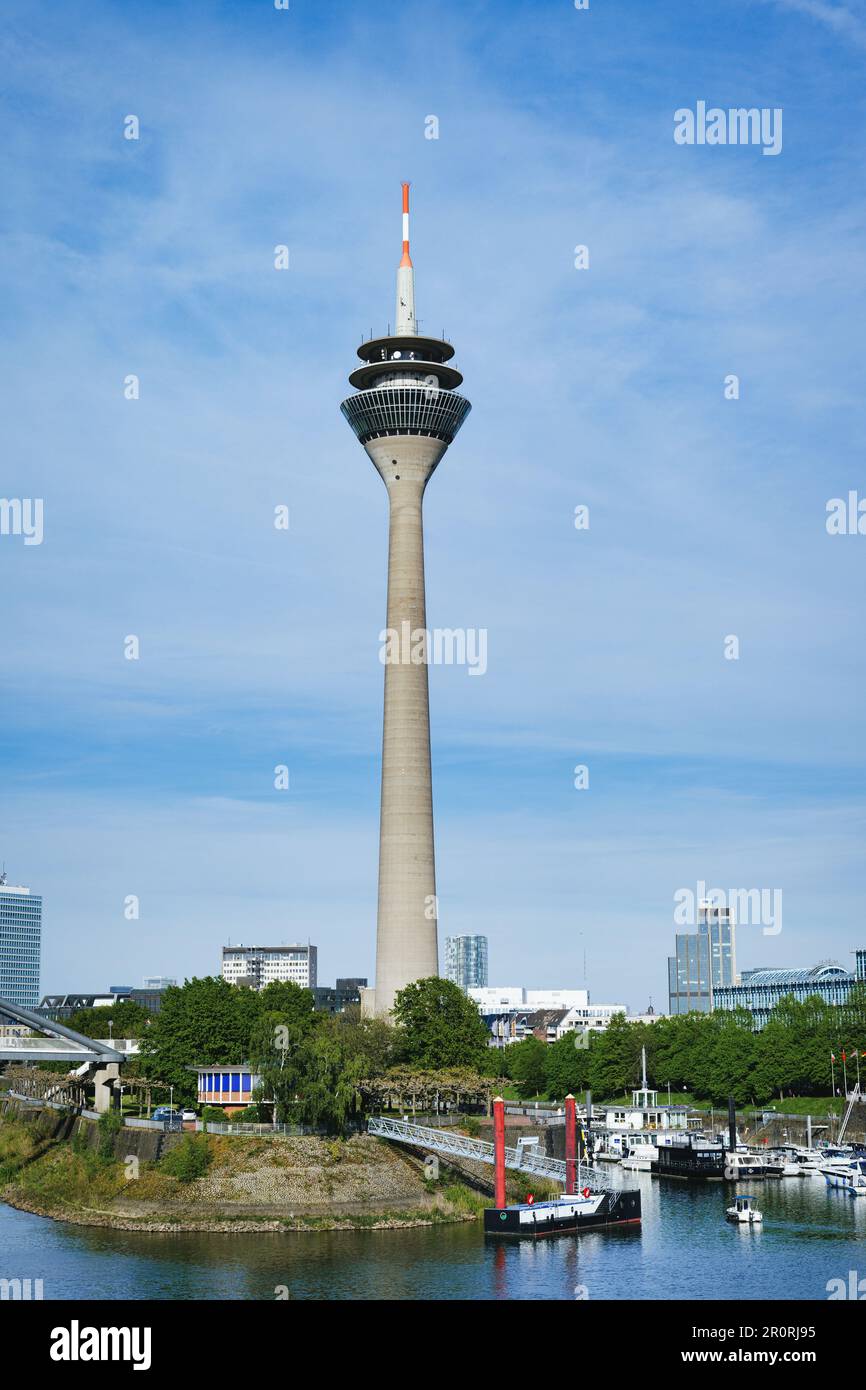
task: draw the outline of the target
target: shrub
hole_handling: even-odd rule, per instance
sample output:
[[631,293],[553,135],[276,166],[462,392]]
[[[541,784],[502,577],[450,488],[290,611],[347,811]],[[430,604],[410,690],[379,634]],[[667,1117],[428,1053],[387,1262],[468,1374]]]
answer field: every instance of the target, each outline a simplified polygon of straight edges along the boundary
[[160,1162],[161,1170],[171,1176],[176,1177],[181,1183],[190,1183],[206,1173],[212,1158],[208,1138],[204,1135],[186,1134],[178,1146],[170,1150]]
[[114,1160],[115,1154],[115,1139],[123,1127],[122,1115],[118,1111],[111,1109],[100,1116],[98,1123],[98,1134],[97,1153],[99,1158],[104,1161]]

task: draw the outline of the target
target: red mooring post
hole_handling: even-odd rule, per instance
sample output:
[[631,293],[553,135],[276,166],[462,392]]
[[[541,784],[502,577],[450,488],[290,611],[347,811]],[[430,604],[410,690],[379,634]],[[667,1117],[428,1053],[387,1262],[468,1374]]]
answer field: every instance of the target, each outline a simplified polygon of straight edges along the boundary
[[496,1209],[503,1209],[506,1205],[505,1149],[505,1126],[504,1101],[502,1097],[496,1097],[493,1102],[495,1183],[494,1204]]
[[566,1166],[566,1180],[565,1191],[566,1195],[574,1195],[576,1187],[576,1115],[575,1098],[570,1093],[565,1099],[565,1144]]

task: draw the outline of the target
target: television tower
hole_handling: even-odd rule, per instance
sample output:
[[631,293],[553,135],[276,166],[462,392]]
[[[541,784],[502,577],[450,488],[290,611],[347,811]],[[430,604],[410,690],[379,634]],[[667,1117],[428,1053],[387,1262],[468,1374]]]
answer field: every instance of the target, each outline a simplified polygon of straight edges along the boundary
[[470,410],[470,403],[454,392],[463,376],[448,364],[455,351],[447,341],[420,335],[415,311],[414,272],[409,252],[409,183],[403,183],[403,253],[397,272],[395,333],[363,342],[357,351],[362,363],[348,378],[358,392],[341,403],[342,412],[386,485],[389,503],[389,541],[380,832],[376,970],[375,987],[362,995],[364,1014],[386,1016],[392,1011],[396,992],[415,979],[438,975],[437,921],[428,692],[422,503],[427,482]]

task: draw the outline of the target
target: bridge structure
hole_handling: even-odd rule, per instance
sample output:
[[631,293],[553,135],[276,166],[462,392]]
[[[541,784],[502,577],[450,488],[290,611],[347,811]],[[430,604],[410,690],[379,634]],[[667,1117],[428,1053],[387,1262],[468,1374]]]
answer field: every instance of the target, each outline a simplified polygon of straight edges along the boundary
[[33,1030],[30,1034],[0,1035],[0,1061],[34,1062],[47,1061],[69,1062],[70,1070],[77,1068],[78,1079],[93,1081],[95,1089],[95,1109],[100,1112],[110,1108],[112,1092],[126,1054],[110,1042],[94,1040],[16,1003],[0,998],[0,1015]]
[[[448,1129],[433,1128],[380,1115],[368,1117],[367,1130],[371,1135],[442,1154],[448,1157],[495,1165],[494,1143],[471,1138]],[[515,1147],[505,1146],[505,1167],[533,1175],[567,1186],[566,1162],[539,1152],[537,1138],[531,1141],[521,1138]],[[578,1156],[576,1191],[588,1188],[593,1192],[614,1191],[606,1176],[594,1167],[580,1161]]]

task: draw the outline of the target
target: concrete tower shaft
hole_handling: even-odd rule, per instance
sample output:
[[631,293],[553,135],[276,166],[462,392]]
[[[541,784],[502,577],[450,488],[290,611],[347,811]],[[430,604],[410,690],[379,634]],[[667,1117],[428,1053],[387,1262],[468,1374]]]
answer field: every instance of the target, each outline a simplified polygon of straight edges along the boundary
[[462,375],[448,364],[454,352],[449,343],[418,334],[414,296],[414,272],[409,254],[408,185],[403,186],[403,256],[397,272],[397,326],[394,334],[363,343],[357,352],[363,363],[348,379],[359,390],[340,405],[343,413],[385,483],[389,500],[389,543],[377,933],[376,986],[363,994],[364,1013],[387,1016],[392,1010],[396,993],[412,980],[438,974],[437,922],[427,660],[422,501],[427,482],[472,407],[454,391]]

